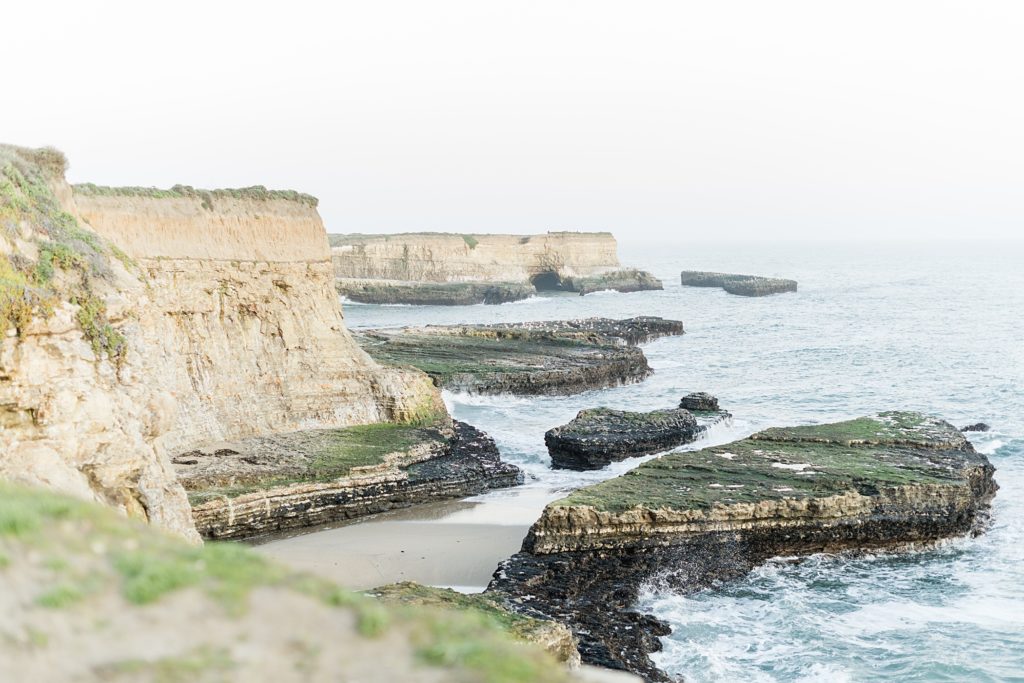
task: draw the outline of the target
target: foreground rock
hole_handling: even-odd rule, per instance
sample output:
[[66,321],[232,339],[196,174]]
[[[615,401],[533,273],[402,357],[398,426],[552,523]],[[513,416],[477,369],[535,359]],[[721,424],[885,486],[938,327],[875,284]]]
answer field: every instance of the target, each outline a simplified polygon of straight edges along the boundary
[[250,439],[219,447],[187,452],[173,459],[180,480],[188,492],[197,529],[205,538],[238,539],[358,517],[421,503],[468,496],[521,483],[521,471],[502,460],[492,439],[478,430],[458,421],[452,426],[418,427],[405,425],[377,424],[330,430],[310,430]]
[[398,330],[368,330],[356,335],[356,339],[375,360],[388,365],[412,366],[425,372],[440,386],[448,390],[487,394],[509,393],[523,395],[568,394],[640,381],[650,375],[651,370],[642,351],[636,346],[664,336],[681,335],[683,331],[682,323],[655,317],[640,317],[623,320],[597,318],[580,320],[473,326],[431,326]]
[[741,576],[770,557],[844,551],[897,549],[979,531],[997,487],[992,477],[995,468],[950,423],[916,413],[891,412],[835,424],[766,430],[736,443],[656,458],[619,477],[580,490],[548,506],[525,540],[522,551],[498,568],[489,590],[501,592],[517,609],[564,621],[578,635],[583,661],[633,671],[655,682],[669,679],[647,656],[661,647],[656,637],[668,634],[667,624],[632,611],[641,584],[654,578],[677,591],[690,592]]
[[300,574],[264,559],[241,545],[212,543],[197,548],[128,520],[107,509],[50,493],[0,483],[0,564],[4,588],[0,593],[0,681],[76,681],[87,683],[258,681],[379,681],[527,683],[564,683],[580,679],[541,647],[522,642],[511,618],[503,622],[474,610],[446,609],[444,605],[388,605],[344,590],[316,576]]
[[682,271],[681,276],[681,282],[682,286],[703,287],[719,287],[731,294],[754,297],[789,292],[797,292],[797,282],[793,280],[757,276],[697,271]]
[[615,238],[609,233],[551,232],[540,235],[414,233],[380,235],[330,235],[336,277],[343,293],[356,301],[379,303],[436,304],[499,303],[546,291],[577,292],[581,295],[604,290],[628,292],[663,288],[661,281],[645,271],[620,268]]
[[672,449],[694,441],[712,425],[727,419],[730,415],[725,412],[700,412],[697,416],[683,408],[645,412],[634,412],[602,408],[582,410],[570,423],[548,431],[544,437],[553,467],[578,470],[590,470],[603,468],[612,462]]
[[536,295],[536,289],[531,285],[519,283],[457,282],[407,282],[401,281],[342,279],[336,281],[337,292],[351,301],[370,304],[449,305],[500,304],[522,300]]

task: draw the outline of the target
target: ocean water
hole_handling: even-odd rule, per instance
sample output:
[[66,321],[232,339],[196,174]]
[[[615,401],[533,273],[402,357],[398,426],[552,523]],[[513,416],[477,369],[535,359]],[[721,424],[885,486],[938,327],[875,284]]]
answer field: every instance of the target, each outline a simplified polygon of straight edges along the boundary
[[[939,415],[958,425],[985,421],[993,430],[969,437],[996,465],[999,489],[987,533],[920,553],[856,557],[817,556],[797,562],[780,558],[739,581],[684,597],[650,585],[638,605],[673,624],[656,660],[663,669],[694,681],[1024,681],[1024,245],[963,244],[725,245],[622,249],[623,262],[651,270],[667,283],[664,292],[541,297],[502,306],[432,307],[345,305],[350,327],[469,322],[508,322],[594,316],[657,315],[684,320],[686,335],[657,341],[644,348],[656,373],[643,383],[567,397],[516,398],[445,395],[454,415],[493,434],[505,458],[525,468],[529,479],[521,490],[495,492],[474,500],[501,513],[511,498],[530,501],[531,513],[568,490],[629,470],[642,460],[622,462],[600,472],[576,473],[549,469],[543,431],[569,420],[579,409],[600,405],[636,409],[669,407],[688,391],[711,391],[734,416],[732,423],[716,429],[702,445],[736,439],[768,426],[828,422],[888,409],[915,409]],[[799,280],[800,292],[756,299],[731,296],[718,289],[680,288],[677,275],[683,268],[785,276]]]

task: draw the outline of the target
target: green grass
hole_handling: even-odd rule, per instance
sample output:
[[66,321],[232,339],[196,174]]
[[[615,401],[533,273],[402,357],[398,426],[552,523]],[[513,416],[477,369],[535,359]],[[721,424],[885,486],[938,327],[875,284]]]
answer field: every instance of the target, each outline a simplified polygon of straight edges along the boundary
[[237,665],[226,648],[214,648],[204,646],[189,651],[179,656],[159,658],[153,660],[129,659],[102,666],[98,672],[104,680],[123,678],[130,680],[138,680],[144,677],[157,683],[191,683],[197,680],[209,680],[208,676],[219,674],[218,678],[222,680],[230,680],[228,675]]
[[463,235],[463,239],[468,247],[472,250],[480,243],[474,236],[470,235]]
[[297,202],[316,209],[319,199],[310,195],[292,190],[270,190],[260,185],[241,188],[205,190],[185,185],[176,185],[169,189],[133,186],[121,187],[100,186],[90,183],[83,183],[72,186],[76,195],[89,196],[136,197],[157,199],[176,198],[185,198],[198,199],[207,210],[213,210],[217,199],[233,199],[263,201],[279,200]]
[[35,601],[37,605],[50,609],[60,609],[68,607],[79,602],[85,597],[84,593],[80,587],[69,583],[61,583],[38,596]]

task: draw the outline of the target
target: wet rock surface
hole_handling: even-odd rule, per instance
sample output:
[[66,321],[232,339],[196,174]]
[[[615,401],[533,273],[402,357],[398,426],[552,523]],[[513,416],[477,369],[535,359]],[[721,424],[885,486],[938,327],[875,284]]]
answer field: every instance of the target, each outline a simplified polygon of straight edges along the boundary
[[239,539],[368,515],[411,505],[479,494],[487,490],[517,485],[523,476],[517,467],[502,461],[493,440],[475,427],[456,421],[452,426],[420,427],[385,424],[330,430],[310,430],[250,439],[224,446],[185,453],[173,459],[180,480],[189,495],[197,530],[206,538]]
[[613,462],[667,450],[692,442],[705,432],[710,425],[728,419],[728,413],[720,412],[711,414],[703,413],[699,419],[686,409],[675,409],[640,412],[616,410],[602,407],[582,411],[569,423],[548,431],[544,437],[553,467],[578,470],[600,469]]
[[687,410],[694,411],[710,412],[719,410],[719,403],[717,397],[705,392],[696,392],[684,396],[680,401],[679,407]]
[[635,269],[625,269],[589,276],[568,278],[562,283],[565,290],[577,292],[582,295],[600,291],[617,291],[623,293],[664,289],[663,283],[651,273]]
[[941,539],[981,531],[996,489],[993,466],[950,423],[917,413],[889,412],[840,423],[766,430],[741,441],[692,452],[669,454],[645,463],[622,476],[580,490],[548,506],[525,540],[523,550],[500,566],[489,588],[525,614],[539,614],[565,622],[576,632],[584,662],[633,671],[654,682],[671,680],[647,656],[661,647],[656,637],[667,634],[667,624],[633,610],[642,584],[655,581],[667,589],[688,593],[739,577],[773,556],[898,549],[926,545]]
[[527,284],[515,283],[471,282],[417,282],[378,280],[338,279],[336,285],[338,293],[355,302],[373,304],[450,305],[499,304],[522,300],[537,294],[535,288]]
[[981,422],[971,424],[960,428],[960,431],[965,432],[986,432],[990,430],[990,426],[988,424]]
[[357,342],[376,360],[384,364],[415,367],[429,374],[437,385],[449,390],[483,394],[562,395],[641,381],[652,373],[646,358],[637,346],[659,338],[683,333],[682,322],[653,317],[639,317],[621,320],[599,318],[511,324],[454,326],[431,326],[398,330],[365,330],[356,335]]
[[797,291],[797,282],[789,279],[773,278],[758,276],[700,271],[682,271],[681,276],[681,282],[682,286],[703,287],[717,287],[723,289],[730,294],[754,297]]

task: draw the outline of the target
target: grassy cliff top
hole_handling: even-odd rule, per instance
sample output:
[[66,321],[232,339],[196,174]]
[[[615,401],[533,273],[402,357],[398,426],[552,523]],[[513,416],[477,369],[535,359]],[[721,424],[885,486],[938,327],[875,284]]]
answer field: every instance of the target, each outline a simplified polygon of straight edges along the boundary
[[261,185],[232,189],[220,189],[206,190],[184,185],[176,185],[168,189],[132,186],[122,187],[101,186],[90,183],[72,185],[75,194],[86,196],[135,197],[162,199],[160,198],[186,198],[199,199],[207,209],[213,210],[213,200],[228,198],[259,201],[281,200],[297,202],[314,208],[318,207],[318,198],[292,190],[269,190]]
[[377,234],[369,233],[328,234],[331,247],[358,244],[364,244],[369,242],[382,241],[412,237],[452,237],[476,239],[494,237],[519,239],[524,243],[535,237],[542,237],[546,235],[577,235],[590,237],[595,236],[612,236],[612,232],[604,231],[549,231],[545,233],[527,234],[495,233],[462,233],[439,231],[422,231],[418,232],[382,233]]
[[567,680],[567,672],[547,654],[508,635],[509,625],[474,610],[462,611],[404,605],[391,607],[344,590],[324,580],[285,569],[240,545],[211,543],[197,548],[120,517],[106,508],[43,491],[0,483],[0,578],[7,587],[0,601],[4,605],[5,638],[0,640],[0,672],[14,680],[29,680],[38,662],[49,662],[51,674],[85,681],[190,680],[238,680],[259,675],[262,666],[285,673],[274,680],[308,680],[310,671],[331,679],[347,678],[360,669],[373,671],[382,680],[452,680],[502,683]]
[[964,467],[983,460],[951,424],[918,413],[890,412],[876,416],[832,424],[767,430],[744,440],[693,452],[673,453],[647,462],[623,475],[577,491],[551,505],[560,506],[588,505],[604,511],[623,511],[638,506],[654,509],[708,509],[717,504],[751,503],[766,500],[797,499],[835,495],[851,491],[870,493],[883,487],[916,484],[965,484]]

